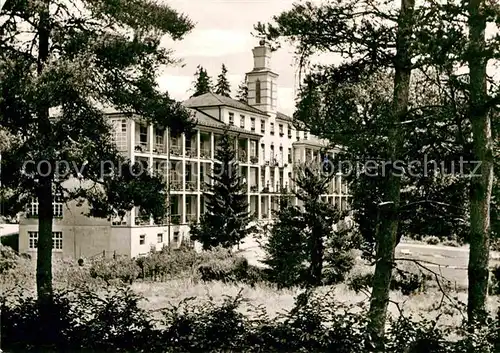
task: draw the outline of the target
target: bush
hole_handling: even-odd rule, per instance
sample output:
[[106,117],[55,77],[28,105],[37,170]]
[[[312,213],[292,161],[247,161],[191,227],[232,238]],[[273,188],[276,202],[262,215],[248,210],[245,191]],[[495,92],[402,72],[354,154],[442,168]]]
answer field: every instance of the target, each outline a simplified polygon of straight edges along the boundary
[[14,250],[10,247],[0,244],[0,274],[2,274],[16,267],[19,257]]
[[232,283],[241,282],[249,284],[253,286],[258,282],[266,281],[265,271],[255,266],[249,266],[247,258],[234,256],[223,260],[214,260],[204,263],[198,267],[198,272],[202,281],[221,281],[224,283]]
[[121,257],[116,259],[100,258],[93,261],[90,268],[90,276],[93,278],[98,278],[104,280],[109,285],[111,280],[119,280],[125,283],[132,284],[134,280],[136,280],[139,274],[140,270],[134,259],[130,259],[125,257]]
[[[414,273],[409,271],[396,268],[393,273],[391,281],[390,289],[399,291],[404,295],[410,295],[425,289],[426,283],[428,279],[423,273]],[[367,273],[363,274],[355,274],[350,277],[347,283],[348,288],[356,292],[356,293],[363,292],[367,293],[371,291],[373,279],[373,273]]]
[[[234,298],[227,297],[222,303],[216,303],[212,300],[204,303],[193,303],[194,298],[189,298],[163,311],[162,319],[155,320],[150,313],[140,308],[140,298],[125,287],[119,288],[106,287],[101,290],[99,295],[89,291],[55,292],[51,322],[41,322],[36,301],[32,298],[12,297],[1,303],[1,330],[2,348],[11,353],[32,351],[37,352],[160,352],[164,353],[183,352],[328,352],[351,353],[366,352],[366,312],[355,307],[338,304],[330,293],[319,295],[311,291],[306,291],[296,296],[294,308],[272,319],[259,307],[252,309],[250,315],[244,315],[239,308],[242,301],[241,292]],[[499,324],[500,314],[494,321],[491,317],[487,325],[461,329],[443,330],[434,322],[424,320],[416,321],[402,314],[398,319],[389,323],[386,337],[387,343],[385,352],[390,353],[406,352],[411,353],[489,353],[498,352],[500,347]],[[448,334],[454,334],[457,340],[447,340]]]
[[490,294],[495,295],[499,295],[500,293],[500,265],[496,265],[491,271],[492,272],[490,290]]
[[436,236],[429,236],[424,239],[425,242],[430,245],[436,245],[440,243],[440,239]]
[[363,274],[356,274],[352,276],[348,279],[347,285],[349,289],[354,291],[357,293],[363,292],[367,292],[371,290],[373,279],[373,274],[371,273],[367,273]]
[[102,297],[89,291],[61,292],[55,293],[50,322],[41,322],[37,301],[31,297],[27,298],[19,297],[13,302],[6,302],[2,304],[2,326],[1,335],[3,347],[10,352],[41,351],[49,352],[62,351],[79,351],[83,349],[102,352],[109,351],[128,350],[132,352],[144,351],[154,332],[153,322],[148,313],[139,308],[138,304],[141,298],[133,294],[129,289],[124,288],[108,289]]

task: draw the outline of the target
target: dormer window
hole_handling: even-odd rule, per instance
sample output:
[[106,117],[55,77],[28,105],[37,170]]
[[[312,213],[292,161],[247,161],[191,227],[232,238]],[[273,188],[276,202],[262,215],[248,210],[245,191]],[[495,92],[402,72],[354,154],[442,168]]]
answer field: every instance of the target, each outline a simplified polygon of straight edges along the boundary
[[259,79],[258,78],[255,85],[256,103],[256,104],[260,104],[261,102],[261,83]]
[[234,113],[230,112],[229,115],[229,125],[234,125]]

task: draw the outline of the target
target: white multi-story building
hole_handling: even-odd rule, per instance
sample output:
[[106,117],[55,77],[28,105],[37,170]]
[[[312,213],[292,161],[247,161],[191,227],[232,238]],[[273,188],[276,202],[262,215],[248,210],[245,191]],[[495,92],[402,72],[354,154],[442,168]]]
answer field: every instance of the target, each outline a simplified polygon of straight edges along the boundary
[[[327,144],[305,131],[296,129],[291,118],[277,110],[277,74],[271,68],[271,49],[262,43],[253,49],[254,67],[246,76],[248,87],[248,104],[226,97],[209,93],[189,99],[183,103],[192,113],[197,122],[195,133],[189,136],[172,137],[169,132],[143,122],[140,117],[116,113],[108,114],[114,126],[114,138],[119,150],[133,162],[140,162],[149,170],[163,175],[169,186],[168,195],[170,199],[171,215],[161,224],[156,224],[138,208],[131,210],[124,219],[109,220],[86,217],[82,213],[83,209],[74,202],[64,205],[56,199],[54,205],[54,252],[60,256],[77,258],[94,256],[102,253],[124,255],[133,257],[149,252],[151,247],[176,246],[189,235],[189,224],[198,220],[204,209],[205,203],[203,193],[206,182],[210,182],[209,171],[213,162],[215,147],[224,129],[228,127],[237,136],[235,145],[240,169],[247,186],[249,209],[260,220],[271,220],[273,210],[277,210],[279,195],[293,188],[292,179],[295,167],[305,162],[320,161],[320,149]],[[36,253],[38,204],[34,199],[20,223],[19,252]],[[347,187],[337,175],[329,186],[329,194],[323,196],[323,200],[345,210],[349,202]]]

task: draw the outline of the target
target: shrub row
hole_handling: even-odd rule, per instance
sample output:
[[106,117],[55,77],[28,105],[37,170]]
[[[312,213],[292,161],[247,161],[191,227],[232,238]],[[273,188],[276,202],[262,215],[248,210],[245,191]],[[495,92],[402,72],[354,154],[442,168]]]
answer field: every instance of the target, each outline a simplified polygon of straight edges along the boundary
[[245,282],[252,285],[265,279],[259,269],[249,265],[244,257],[236,256],[226,249],[220,248],[199,253],[190,248],[173,249],[165,248],[161,251],[153,251],[146,256],[135,259],[120,257],[115,259],[109,258],[99,258],[92,261],[89,270],[90,276],[104,281],[108,284],[115,279],[125,283],[131,284],[137,279],[156,281],[166,281],[176,277],[185,276],[191,276],[194,280],[232,282]]
[[[154,319],[150,313],[140,308],[140,298],[125,287],[115,288],[108,287],[106,292],[99,296],[89,291],[58,293],[55,297],[55,305],[51,309],[54,319],[50,322],[41,322],[37,306],[34,298],[10,300],[2,303],[1,337],[4,350],[12,353],[32,351],[59,352],[63,351],[80,352],[186,352],[323,352],[356,353],[369,351],[364,330],[366,323],[366,312],[357,308],[340,305],[329,295],[319,296],[310,292],[305,292],[299,295],[292,310],[275,318],[269,318],[262,308],[254,308],[249,316],[238,310],[242,300],[241,296],[226,299],[221,305],[210,302],[195,304],[190,298],[163,311],[161,319]],[[406,352],[419,353],[459,353],[472,352],[483,353],[498,352],[500,348],[498,319],[491,321],[486,330],[470,332],[465,336],[460,329],[452,333],[465,338],[452,341],[447,339],[451,332],[438,327],[435,322],[415,321],[401,315],[397,321],[391,322],[387,334],[386,353]]]

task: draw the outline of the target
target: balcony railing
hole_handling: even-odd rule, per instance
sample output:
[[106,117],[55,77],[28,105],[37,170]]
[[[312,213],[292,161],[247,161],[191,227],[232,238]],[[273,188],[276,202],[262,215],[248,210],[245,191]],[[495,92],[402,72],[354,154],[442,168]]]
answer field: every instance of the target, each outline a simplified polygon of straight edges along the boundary
[[196,222],[197,220],[197,215],[195,214],[187,214],[186,217],[186,222],[191,223]]
[[135,218],[135,225],[149,225],[150,223],[150,218],[147,216],[138,216],[136,217]]
[[171,180],[170,183],[170,189],[173,191],[181,191],[182,189],[182,182],[177,180]]
[[247,155],[245,151],[243,150],[239,150],[238,153],[238,161],[247,163]]
[[197,158],[197,149],[192,147],[190,148],[186,148],[186,153],[185,153],[187,158]]
[[170,148],[170,155],[175,156],[181,156],[182,154],[181,147],[177,145],[172,145]]
[[258,187],[257,185],[253,185],[251,186],[250,187],[250,191],[255,193],[258,192]]
[[170,220],[171,220],[171,224],[178,225],[180,224],[181,220],[181,215],[177,214],[173,214],[175,215],[171,215]]
[[186,181],[186,190],[189,191],[196,191],[196,186],[197,182],[195,181]]
[[147,152],[148,150],[148,144],[145,142],[141,142],[135,146],[135,151],[138,152]]
[[278,160],[275,158],[271,158],[270,162],[270,166],[273,167],[275,167],[279,165]]
[[204,159],[210,159],[211,157],[211,152],[209,148],[202,148],[200,151],[200,157]]
[[156,144],[153,151],[154,153],[161,154],[165,153],[166,150],[164,145],[162,144]]
[[210,187],[209,181],[205,181],[207,182],[202,182],[201,185],[201,190],[204,191],[208,191]]
[[251,156],[250,158],[250,162],[253,164],[257,164],[259,162],[259,158],[256,156]]

